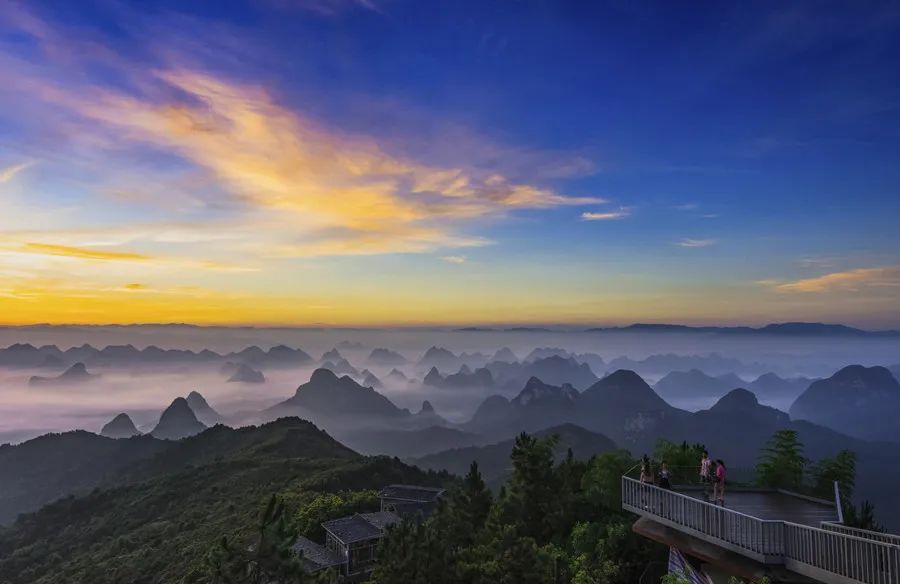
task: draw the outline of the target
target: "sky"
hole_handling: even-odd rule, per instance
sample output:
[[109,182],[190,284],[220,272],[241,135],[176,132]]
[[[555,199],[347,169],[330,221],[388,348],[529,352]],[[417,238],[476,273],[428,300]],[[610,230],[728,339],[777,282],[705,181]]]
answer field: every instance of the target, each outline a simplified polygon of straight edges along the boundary
[[187,322],[201,324],[375,326],[494,324],[610,325],[643,322],[750,324],[795,320],[839,322],[876,329],[900,326],[900,77],[900,6],[891,2],[856,3],[568,1],[265,0],[254,2],[84,2],[5,2],[0,22],[0,324]]

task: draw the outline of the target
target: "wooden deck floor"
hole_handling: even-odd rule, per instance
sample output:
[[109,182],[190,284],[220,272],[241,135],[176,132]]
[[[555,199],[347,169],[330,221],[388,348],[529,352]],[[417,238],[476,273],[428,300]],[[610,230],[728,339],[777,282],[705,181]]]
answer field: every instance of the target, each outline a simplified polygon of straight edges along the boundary
[[[731,509],[764,520],[778,520],[816,527],[823,521],[838,521],[836,508],[834,503],[827,504],[810,499],[785,493],[772,491],[746,490],[732,489],[725,492],[725,506]],[[703,490],[690,488],[678,492],[703,500]]]

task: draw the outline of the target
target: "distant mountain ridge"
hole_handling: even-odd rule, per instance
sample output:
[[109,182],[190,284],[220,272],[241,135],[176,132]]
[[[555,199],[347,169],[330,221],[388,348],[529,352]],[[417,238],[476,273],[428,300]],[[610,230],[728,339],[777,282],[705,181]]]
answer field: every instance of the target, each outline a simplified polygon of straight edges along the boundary
[[37,347],[28,343],[17,343],[0,349],[0,366],[27,367],[68,367],[78,363],[88,365],[101,366],[181,363],[232,362],[260,366],[295,366],[311,364],[314,360],[302,350],[281,345],[274,346],[267,350],[251,345],[240,351],[222,354],[206,349],[199,351],[176,349],[162,349],[152,344],[140,350],[131,344],[121,345],[109,345],[101,349],[87,344],[63,350],[55,345],[44,345]]
[[156,426],[150,433],[154,438],[172,440],[178,440],[201,432],[206,429],[206,425],[199,421],[185,398],[178,397],[174,400],[163,412]]
[[774,323],[759,327],[739,326],[696,326],[672,324],[666,324],[638,323],[622,327],[597,327],[586,329],[585,332],[636,332],[659,333],[699,333],[740,334],[790,336],[860,336],[891,337],[900,336],[900,330],[870,331],[839,324],[796,322]]
[[[493,486],[501,484],[509,471],[509,457],[516,440],[511,438],[490,445],[458,447],[430,454],[410,461],[422,468],[432,470],[445,470],[460,476],[465,475],[471,462],[476,461],[487,483]],[[569,423],[538,430],[535,435],[542,437],[557,436],[555,451],[557,457],[563,457],[569,448],[575,457],[586,458],[616,449],[616,444],[606,436]]]
[[900,441],[897,429],[897,422],[900,417],[900,385],[889,369],[882,367],[866,367],[859,365],[852,365],[843,368],[830,377],[813,382],[796,400],[790,408],[792,418],[808,420],[863,439]]
[[86,382],[101,376],[89,373],[85,365],[78,361],[57,377],[52,377],[32,376],[29,380],[29,385],[35,386],[40,385],[55,385],[78,384]]

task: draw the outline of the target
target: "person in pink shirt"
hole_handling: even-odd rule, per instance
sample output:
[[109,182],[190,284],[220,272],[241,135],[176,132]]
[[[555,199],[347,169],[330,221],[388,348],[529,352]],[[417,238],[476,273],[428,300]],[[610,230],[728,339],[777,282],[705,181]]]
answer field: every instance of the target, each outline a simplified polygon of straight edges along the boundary
[[714,487],[714,495],[715,503],[724,506],[725,504],[724,494],[727,475],[727,470],[725,464],[721,459],[716,459],[717,464],[715,472],[716,481]]

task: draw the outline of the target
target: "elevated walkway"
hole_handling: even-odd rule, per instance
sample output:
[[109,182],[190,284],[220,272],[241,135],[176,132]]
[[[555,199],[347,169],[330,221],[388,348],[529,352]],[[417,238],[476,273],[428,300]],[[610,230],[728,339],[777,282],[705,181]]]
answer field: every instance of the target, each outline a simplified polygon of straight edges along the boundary
[[793,574],[828,584],[900,584],[900,537],[849,528],[840,524],[842,520],[838,500],[830,502],[776,490],[731,488],[726,493],[727,508],[704,501],[702,489],[688,487],[683,491],[672,491],[642,483],[630,477],[622,477],[622,508],[669,529],[659,530],[644,522],[643,531],[676,534],[682,538],[681,545],[688,545],[681,536],[688,536],[706,544],[754,562],[759,572],[770,573],[786,570]]

